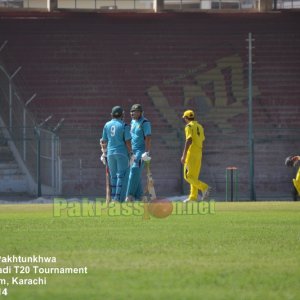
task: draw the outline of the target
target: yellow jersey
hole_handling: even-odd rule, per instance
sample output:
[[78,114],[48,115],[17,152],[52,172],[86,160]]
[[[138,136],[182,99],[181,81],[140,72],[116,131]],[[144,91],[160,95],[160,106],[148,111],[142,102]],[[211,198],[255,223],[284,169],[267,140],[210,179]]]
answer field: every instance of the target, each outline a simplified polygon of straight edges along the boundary
[[189,122],[185,127],[185,133],[186,139],[187,141],[190,137],[192,139],[192,143],[190,147],[189,151],[193,151],[194,148],[202,148],[203,144],[203,142],[205,139],[204,130],[201,124],[194,120],[194,121]]

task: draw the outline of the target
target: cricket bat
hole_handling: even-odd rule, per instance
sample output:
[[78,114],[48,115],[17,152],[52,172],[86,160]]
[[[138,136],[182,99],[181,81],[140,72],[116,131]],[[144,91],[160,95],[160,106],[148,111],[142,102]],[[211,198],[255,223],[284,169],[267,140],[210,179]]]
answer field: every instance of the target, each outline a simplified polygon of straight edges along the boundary
[[151,202],[152,201],[156,199],[156,195],[155,191],[153,178],[152,175],[150,168],[150,161],[146,161],[145,164],[146,164],[147,176],[147,182],[146,193],[148,194],[148,198]]
[[107,206],[108,206],[111,200],[111,193],[110,176],[108,164],[107,157],[105,159],[106,164],[105,166],[106,182],[106,202]]
[[146,220],[150,220],[149,207],[150,202],[156,199],[156,195],[154,187],[154,183],[152,175],[150,168],[150,161],[145,161],[146,168],[147,172],[147,182],[144,195],[144,212],[143,219]]

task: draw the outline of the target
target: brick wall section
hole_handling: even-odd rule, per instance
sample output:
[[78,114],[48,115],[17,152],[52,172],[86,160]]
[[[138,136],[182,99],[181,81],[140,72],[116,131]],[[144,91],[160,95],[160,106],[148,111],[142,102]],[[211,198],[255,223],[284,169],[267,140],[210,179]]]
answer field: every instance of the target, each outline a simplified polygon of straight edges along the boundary
[[7,65],[13,70],[16,65],[22,65],[21,75],[16,77],[16,83],[20,86],[25,99],[37,92],[37,98],[29,107],[39,121],[50,114],[54,115],[50,125],[55,125],[62,116],[66,119],[60,133],[62,144],[63,172],[63,194],[77,194],[104,195],[104,169],[99,163],[98,141],[103,125],[109,118],[111,107],[120,104],[124,106],[129,122],[129,108],[134,103],[142,103],[145,108],[145,114],[153,123],[153,170],[158,196],[177,195],[182,192],[180,159],[182,143],[180,136],[184,128],[176,119],[187,106],[194,109],[205,128],[207,137],[205,145],[202,178],[211,185],[217,198],[224,199],[225,182],[225,167],[235,165],[240,169],[239,187],[241,196],[247,198],[248,190],[247,105],[247,45],[245,40],[250,31],[254,37],[254,114],[256,145],[256,160],[255,164],[257,192],[258,197],[289,195],[291,173],[283,167],[283,158],[294,151],[299,152],[299,135],[300,55],[299,12],[259,14],[180,13],[140,14],[123,13],[117,14],[64,13],[46,14],[36,14],[37,18],[33,20],[32,15],[2,15],[0,22],[0,38],[9,41],[7,48],[9,55],[4,53]]

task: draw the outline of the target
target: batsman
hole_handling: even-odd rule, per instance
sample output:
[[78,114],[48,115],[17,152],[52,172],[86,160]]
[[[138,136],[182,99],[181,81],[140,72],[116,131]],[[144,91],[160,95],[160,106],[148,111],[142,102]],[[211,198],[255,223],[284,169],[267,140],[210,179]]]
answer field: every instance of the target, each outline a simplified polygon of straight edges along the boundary
[[185,137],[186,139],[184,148],[183,153],[181,158],[181,162],[184,166],[184,178],[190,185],[190,193],[188,198],[183,202],[194,201],[198,201],[198,191],[200,190],[202,193],[202,200],[205,200],[208,196],[211,188],[207,184],[203,182],[198,179],[200,172],[201,168],[203,143],[205,139],[204,130],[201,124],[196,121],[194,111],[190,110],[186,110],[182,117],[186,124],[185,129]]
[[139,104],[134,104],[131,108],[130,113],[132,118],[130,131],[132,139],[131,141],[132,145],[132,149],[134,156],[134,160],[130,167],[130,171],[128,185],[126,199],[127,202],[136,201],[142,200],[143,196],[142,175],[142,171],[144,166],[144,162],[146,161],[150,162],[151,158],[150,156],[151,138],[151,124],[149,120],[145,118],[142,106]]
[[102,137],[100,140],[100,145],[103,153],[101,159],[104,165],[108,164],[110,183],[110,194],[112,201],[122,202],[125,200],[127,185],[127,180],[129,171],[129,167],[132,154],[130,128],[123,120],[124,114],[124,109],[120,106],[116,106],[112,108],[111,115],[112,119],[106,123],[103,129]]

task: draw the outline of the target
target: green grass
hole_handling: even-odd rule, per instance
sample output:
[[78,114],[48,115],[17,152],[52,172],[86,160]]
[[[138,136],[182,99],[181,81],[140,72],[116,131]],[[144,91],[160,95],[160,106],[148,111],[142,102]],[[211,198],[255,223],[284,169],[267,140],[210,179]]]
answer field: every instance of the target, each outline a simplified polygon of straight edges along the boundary
[[[144,220],[139,216],[130,216],[70,217],[66,215],[59,217],[53,217],[53,206],[49,204],[19,205],[0,205],[0,256],[14,255],[27,256],[37,255],[46,256],[56,256],[57,264],[43,264],[49,267],[88,267],[88,274],[74,275],[47,275],[47,285],[39,286],[8,286],[9,295],[0,299],[56,299],[60,300],[77,299],[224,299],[300,299],[300,203],[290,202],[264,202],[244,203],[215,203],[216,214],[198,215],[172,215],[168,218]],[[10,279],[13,275],[0,274],[0,278]],[[18,276],[35,278],[39,275],[30,274]],[[7,264],[0,264],[0,268]]]

